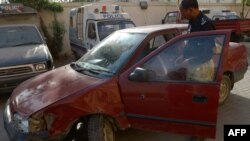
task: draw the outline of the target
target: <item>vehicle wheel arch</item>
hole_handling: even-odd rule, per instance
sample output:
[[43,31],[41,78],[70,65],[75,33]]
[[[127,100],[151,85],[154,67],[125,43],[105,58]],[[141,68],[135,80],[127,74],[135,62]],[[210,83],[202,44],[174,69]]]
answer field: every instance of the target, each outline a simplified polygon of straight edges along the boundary
[[[65,136],[63,140],[64,141],[70,140],[68,139],[70,138],[73,133],[74,135],[74,129],[77,125],[79,122],[83,122],[84,121],[83,117],[82,119],[78,118],[80,119],[76,119],[74,122],[70,123],[65,131]],[[86,121],[86,118],[85,119]]]
[[232,71],[226,71],[222,74],[225,75],[229,76],[230,79],[232,83],[231,84],[231,89],[233,89],[234,85],[234,75]]
[[222,79],[220,85],[219,101],[219,105],[223,105],[228,98],[231,92],[230,92],[233,86],[233,77],[232,73],[228,72],[224,73],[223,74]]
[[[91,114],[80,117],[73,122],[69,125],[66,131],[66,135],[65,136],[64,141],[68,141],[72,136],[73,135],[77,132],[75,131],[74,131],[78,124],[81,123],[85,123],[87,124],[90,118],[94,116],[100,116],[106,119],[110,122],[114,132],[115,132],[121,129],[119,125],[119,123],[115,118],[111,116],[106,114],[97,113],[95,114]],[[86,128],[88,128],[87,126]]]
[[92,116],[102,116],[102,117],[107,119],[111,124],[113,129],[114,129],[114,131],[120,130],[121,128],[121,126],[120,126],[118,121],[113,117],[110,115],[102,113],[97,113],[95,114],[91,114],[86,117],[84,117],[88,119]]

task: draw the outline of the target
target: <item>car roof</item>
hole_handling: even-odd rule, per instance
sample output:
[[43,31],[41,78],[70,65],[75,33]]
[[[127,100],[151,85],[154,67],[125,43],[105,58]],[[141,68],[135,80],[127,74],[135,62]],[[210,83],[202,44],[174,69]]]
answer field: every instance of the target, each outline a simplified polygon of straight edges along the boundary
[[130,28],[125,29],[117,31],[120,32],[125,32],[138,33],[142,33],[149,34],[153,32],[162,31],[160,30],[175,29],[183,29],[187,28],[188,25],[186,24],[164,24],[160,25],[155,25],[141,26]]

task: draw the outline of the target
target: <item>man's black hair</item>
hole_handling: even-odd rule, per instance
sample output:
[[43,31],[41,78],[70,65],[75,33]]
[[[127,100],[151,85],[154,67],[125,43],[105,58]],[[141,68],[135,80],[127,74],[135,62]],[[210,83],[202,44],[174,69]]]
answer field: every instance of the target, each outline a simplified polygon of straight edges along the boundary
[[184,9],[194,8],[198,9],[199,8],[197,0],[182,0],[181,4],[180,2],[180,7]]

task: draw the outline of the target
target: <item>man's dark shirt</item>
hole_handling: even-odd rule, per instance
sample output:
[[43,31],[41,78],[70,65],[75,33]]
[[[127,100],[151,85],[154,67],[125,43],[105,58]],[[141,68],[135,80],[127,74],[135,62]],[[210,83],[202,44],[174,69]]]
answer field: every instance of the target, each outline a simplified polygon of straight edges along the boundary
[[189,21],[188,31],[190,32],[205,31],[211,30],[215,30],[214,24],[213,23],[211,19],[210,19],[205,15],[201,12],[200,12],[198,16],[197,15],[196,19],[192,20]]
[[[192,64],[196,64],[197,65],[202,64],[206,62],[212,58],[213,52],[213,48],[215,45],[214,39],[212,38],[208,38],[206,40],[202,39],[199,39],[201,40],[196,39],[193,41],[190,40],[187,47],[185,48],[184,49],[184,58],[194,58]],[[212,20],[211,20],[201,12],[200,12],[196,19],[192,20],[189,21],[188,32],[195,32],[204,31],[215,30],[214,24],[213,24]],[[198,52],[200,53],[197,53]]]

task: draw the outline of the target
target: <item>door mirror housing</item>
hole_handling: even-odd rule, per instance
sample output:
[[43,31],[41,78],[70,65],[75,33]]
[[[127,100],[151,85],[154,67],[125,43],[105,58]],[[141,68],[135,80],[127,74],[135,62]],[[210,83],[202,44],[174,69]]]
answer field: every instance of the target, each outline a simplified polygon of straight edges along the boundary
[[148,81],[149,75],[148,70],[147,70],[143,68],[137,67],[129,76],[129,80],[134,81],[138,81],[143,82],[144,81]]

